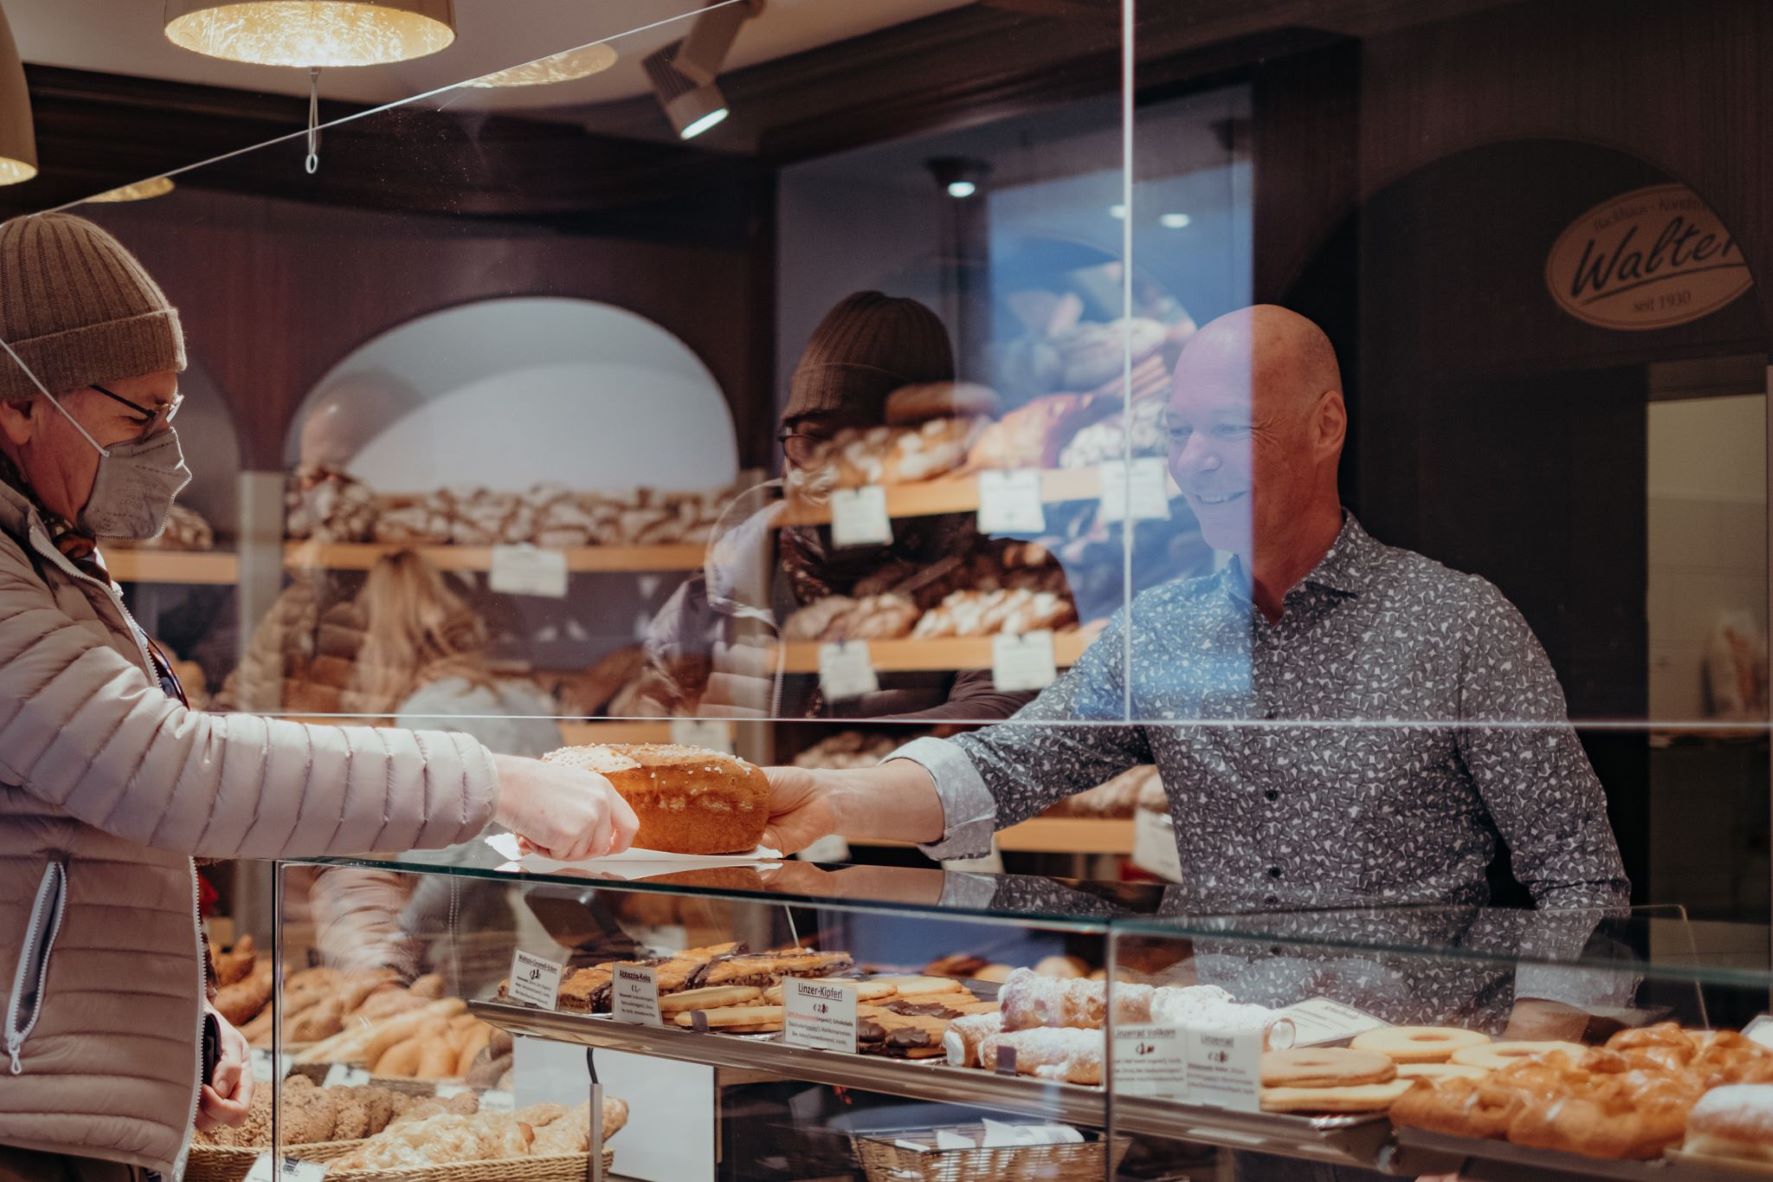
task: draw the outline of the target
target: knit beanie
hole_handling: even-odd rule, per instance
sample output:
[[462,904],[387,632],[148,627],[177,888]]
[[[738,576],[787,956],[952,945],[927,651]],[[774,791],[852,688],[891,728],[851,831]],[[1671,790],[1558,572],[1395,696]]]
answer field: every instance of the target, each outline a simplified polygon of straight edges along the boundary
[[[52,394],[166,370],[182,371],[187,365],[178,314],[138,260],[109,233],[85,219],[64,213],[17,217],[0,225],[0,335]],[[0,401],[37,395],[38,387],[16,362],[0,350]]]
[[791,378],[784,423],[805,415],[838,412],[872,424],[883,421],[887,396],[904,385],[954,379],[954,359],[946,330],[936,314],[916,300],[869,291],[848,295],[828,313],[813,332]]

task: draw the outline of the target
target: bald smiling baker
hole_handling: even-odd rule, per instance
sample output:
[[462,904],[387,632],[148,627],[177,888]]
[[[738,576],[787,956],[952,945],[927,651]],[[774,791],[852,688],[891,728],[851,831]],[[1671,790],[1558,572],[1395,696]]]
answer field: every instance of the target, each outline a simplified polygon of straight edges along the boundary
[[984,851],[989,835],[1139,763],[1156,763],[1169,798],[1182,870],[1181,903],[1195,912],[1488,902],[1487,871],[1501,839],[1515,874],[1542,908],[1624,905],[1630,895],[1599,783],[1572,728],[1554,671],[1520,614],[1490,583],[1372,539],[1341,505],[1335,480],[1348,420],[1333,346],[1312,322],[1280,307],[1256,306],[1214,320],[1191,340],[1180,358],[1166,415],[1170,469],[1210,544],[1233,555],[1221,571],[1142,592],[1062,678],[1006,722],[952,740],[918,739],[877,768],[845,771],[771,769],[775,814],[767,843],[794,850],[827,833],[916,841],[934,858],[964,857]]

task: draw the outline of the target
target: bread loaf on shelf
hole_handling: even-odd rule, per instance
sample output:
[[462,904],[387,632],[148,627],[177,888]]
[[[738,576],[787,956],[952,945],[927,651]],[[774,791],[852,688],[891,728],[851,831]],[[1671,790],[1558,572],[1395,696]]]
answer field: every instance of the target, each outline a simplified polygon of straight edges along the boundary
[[693,747],[659,744],[611,744],[563,748],[544,757],[546,762],[588,770],[605,776],[635,811],[641,823],[633,844],[641,848],[687,854],[747,853],[756,848],[769,817],[769,784],[761,769],[735,756]]

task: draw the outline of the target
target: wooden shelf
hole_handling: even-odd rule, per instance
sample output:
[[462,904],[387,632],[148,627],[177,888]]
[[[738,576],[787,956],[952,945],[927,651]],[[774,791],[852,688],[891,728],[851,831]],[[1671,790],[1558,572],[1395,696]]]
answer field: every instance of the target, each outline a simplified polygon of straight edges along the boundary
[[[612,743],[672,743],[674,739],[672,721],[667,719],[646,719],[572,722],[561,722],[559,726],[567,746]],[[724,720],[712,720],[724,724],[730,736],[732,724]],[[709,720],[694,720],[701,723]]]
[[[915,483],[886,486],[887,515],[896,518],[976,511],[979,506],[978,478],[976,474]],[[1046,470],[1041,473],[1041,499],[1045,503],[1098,499],[1101,495],[1100,473],[1096,467]],[[800,505],[791,500],[787,504],[782,521],[784,525],[825,524],[831,520],[829,507]]]
[[[871,663],[878,672],[891,672],[987,669],[993,666],[993,639],[988,636],[938,639],[906,639],[869,642]],[[791,673],[818,673],[821,644],[813,642],[794,642],[786,644],[784,670]],[[1075,663],[1095,634],[1072,631],[1055,635],[1055,659],[1061,668]]]
[[[291,542],[285,546],[285,567],[292,569],[368,570],[383,555],[402,549],[413,549],[440,570],[486,572],[491,568],[493,548],[476,546],[405,546],[371,543],[335,543]],[[610,546],[577,547],[563,550],[569,572],[654,572],[698,570],[704,563],[707,548],[701,543],[669,545]]]
[[116,548],[102,550],[104,562],[113,579],[121,583],[148,583],[214,585],[235,585],[239,580],[239,562],[236,553],[225,551],[188,551]]
[[[1134,823],[1131,819],[1111,819],[1057,817],[1032,819],[1002,830],[996,836],[1000,851],[1007,852],[1130,855],[1133,849]],[[862,840],[857,839],[848,843],[854,846],[899,846],[907,843]]]

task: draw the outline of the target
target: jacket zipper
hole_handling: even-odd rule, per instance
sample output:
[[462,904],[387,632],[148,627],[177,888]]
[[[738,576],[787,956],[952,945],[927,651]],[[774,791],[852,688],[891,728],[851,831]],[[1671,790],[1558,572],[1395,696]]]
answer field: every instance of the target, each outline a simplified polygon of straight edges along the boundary
[[[24,942],[21,946],[5,1023],[5,1048],[10,1060],[10,1071],[15,1076],[23,1073],[22,1050],[44,1007],[44,993],[50,957],[65,914],[67,897],[66,864],[52,859],[47,868],[34,900]],[[27,995],[31,998],[29,1014],[23,1012]],[[32,969],[34,960],[36,970],[33,982]]]

